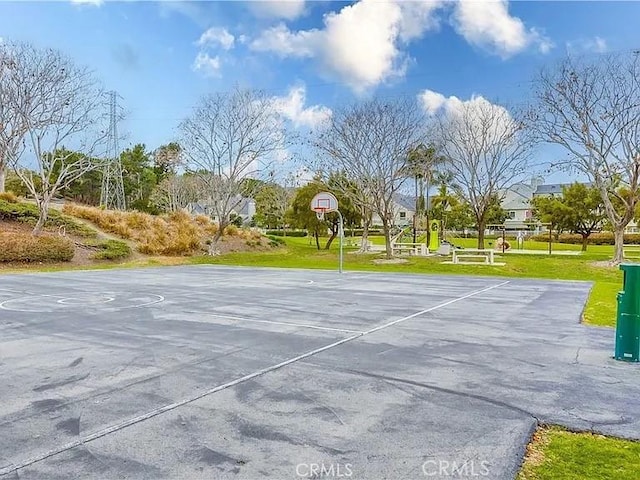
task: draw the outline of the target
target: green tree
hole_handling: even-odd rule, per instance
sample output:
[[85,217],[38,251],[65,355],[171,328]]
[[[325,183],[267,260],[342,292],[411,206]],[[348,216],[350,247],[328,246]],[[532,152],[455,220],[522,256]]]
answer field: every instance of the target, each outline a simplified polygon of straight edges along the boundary
[[597,188],[578,183],[577,182],[571,185],[563,187],[563,202],[569,210],[570,214],[567,218],[568,222],[567,227],[574,233],[580,234],[583,238],[582,251],[586,251],[589,236],[595,231],[600,229],[606,217],[603,200],[600,192]]
[[533,207],[533,216],[538,220],[547,225],[550,230],[554,233],[556,240],[565,228],[566,222],[566,218],[569,213],[566,207],[563,203],[561,197],[552,196],[548,197],[538,197],[533,199],[531,203]]
[[133,209],[148,212],[155,213],[155,209],[150,201],[154,189],[158,183],[158,178],[151,158],[151,154],[147,152],[144,144],[138,144],[131,148],[127,149],[122,152],[120,156],[123,172],[123,182],[126,201],[126,205]]
[[268,228],[280,228],[285,226],[285,215],[289,206],[292,196],[292,192],[284,187],[275,183],[269,183],[261,187],[255,196],[256,209],[255,220],[257,225]]
[[314,180],[306,185],[298,189],[294,197],[290,208],[286,215],[287,220],[289,224],[297,228],[301,228],[305,229],[314,236],[318,251],[321,248],[319,238],[321,231],[327,229],[327,224],[323,221],[318,220],[315,213],[310,208],[311,201],[315,195],[328,189],[326,185],[318,178],[314,178]]
[[339,233],[339,216],[335,213],[329,213],[325,214],[324,220],[318,220],[317,216],[310,208],[311,201],[316,194],[326,191],[333,193],[336,197],[338,201],[340,212],[342,213],[345,227],[360,225],[361,219],[359,211],[347,198],[331,187],[331,182],[335,180],[330,177],[327,183],[323,182],[318,176],[313,181],[298,189],[292,201],[291,207],[286,216],[289,223],[298,228],[304,228],[314,236],[318,251],[321,248],[319,238],[322,232],[330,231],[330,235],[324,247],[327,251]]
[[550,223],[555,227],[558,236],[562,229],[582,235],[582,251],[586,251],[590,235],[601,228],[606,217],[601,193],[597,188],[577,183],[563,187],[562,197],[534,198],[534,205],[536,214],[543,222]]

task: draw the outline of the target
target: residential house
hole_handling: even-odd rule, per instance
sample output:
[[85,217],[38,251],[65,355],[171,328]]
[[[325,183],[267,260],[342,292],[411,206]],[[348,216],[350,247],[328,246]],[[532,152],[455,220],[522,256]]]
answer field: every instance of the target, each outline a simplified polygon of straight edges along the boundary
[[540,187],[541,178],[533,178],[530,183],[518,183],[510,187],[504,194],[501,206],[507,212],[507,217],[504,223],[506,230],[511,231],[531,230],[531,221],[533,217],[531,201],[535,190]]
[[[415,197],[398,193],[393,196],[393,225],[400,227],[405,227],[413,225],[413,219],[415,215],[415,205],[416,201]],[[372,226],[382,226],[382,221],[380,217],[377,213],[374,213],[372,217]]]
[[[256,211],[255,201],[251,198],[237,196],[232,201],[232,203],[237,203],[237,206],[231,210],[230,214],[231,216],[236,215],[242,218],[244,224],[251,221]],[[204,215],[209,217],[216,223],[218,219],[213,201],[209,200],[201,200],[201,201],[189,203],[184,209],[191,215]]]

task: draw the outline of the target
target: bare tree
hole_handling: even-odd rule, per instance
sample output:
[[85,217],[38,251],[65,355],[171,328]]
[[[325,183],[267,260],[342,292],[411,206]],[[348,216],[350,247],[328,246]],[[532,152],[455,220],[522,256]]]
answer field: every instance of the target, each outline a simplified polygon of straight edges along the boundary
[[416,102],[411,99],[401,99],[390,101],[379,99],[373,99],[356,104],[335,113],[329,124],[319,135],[315,143],[317,147],[326,157],[325,166],[328,170],[341,173],[338,178],[345,178],[344,193],[363,213],[363,218],[370,218],[370,212],[376,212],[381,219],[386,243],[386,253],[388,258],[392,258],[391,238],[394,216],[394,197],[407,177],[405,166],[408,152],[420,144],[424,136],[424,115]]
[[169,174],[166,178],[161,181],[155,188],[152,194],[152,202],[164,211],[170,212],[174,212],[184,208],[190,203],[198,201],[198,194],[202,191],[198,177],[190,174],[183,175]]
[[25,44],[5,42],[0,42],[0,192],[5,192],[5,183],[10,154],[15,155],[26,134],[26,127],[18,111],[9,100],[16,96],[15,87],[19,84],[14,77],[19,70],[18,66],[29,53],[31,47]]
[[452,187],[461,198],[469,204],[473,212],[478,230],[478,248],[484,248],[484,235],[490,210],[496,199],[501,200],[506,190],[522,177],[527,171],[532,144],[532,137],[522,121],[515,119],[504,107],[493,104],[481,97],[476,97],[466,102],[456,102],[438,112],[435,125],[436,136],[440,150],[447,160],[445,168],[452,173],[453,181]]
[[203,188],[203,195],[218,219],[218,230],[211,245],[210,253],[216,253],[216,245],[230,221],[230,214],[241,202],[243,196],[252,196],[259,183],[248,181],[266,171],[267,166],[286,146],[286,136],[274,110],[272,100],[260,92],[236,88],[230,92],[204,96],[189,118],[183,121],[180,126],[182,137],[180,144],[188,167],[200,178]]
[[[49,49],[40,50],[30,46],[22,46],[16,53],[5,79],[7,108],[19,126],[25,130],[24,139],[17,148],[5,151],[9,162],[34,198],[39,210],[39,218],[33,230],[34,236],[40,233],[47,219],[50,202],[58,192],[89,171],[100,167],[102,162],[96,159],[99,149],[105,146],[106,131],[105,98],[89,70],[77,66],[60,52]],[[64,145],[73,147],[74,151],[66,149]]]
[[536,130],[545,141],[562,146],[568,153],[568,157],[558,162],[559,166],[573,169],[585,174],[600,192],[608,219],[614,229],[615,245],[612,263],[620,263],[623,259],[624,229],[634,217],[634,212],[640,196],[640,60],[636,51],[632,54],[611,55],[588,60],[567,58],[553,68],[543,70],[538,77],[536,94],[538,103],[533,119]]

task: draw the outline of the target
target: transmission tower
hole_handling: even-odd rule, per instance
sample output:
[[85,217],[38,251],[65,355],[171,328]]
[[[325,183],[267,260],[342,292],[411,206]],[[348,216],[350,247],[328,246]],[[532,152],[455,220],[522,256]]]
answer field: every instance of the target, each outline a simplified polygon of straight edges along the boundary
[[120,152],[118,142],[118,97],[115,91],[109,92],[110,122],[108,136],[108,144],[107,159],[103,173],[101,196],[101,206],[112,209],[123,210],[126,208],[123,179],[122,165],[120,159]]

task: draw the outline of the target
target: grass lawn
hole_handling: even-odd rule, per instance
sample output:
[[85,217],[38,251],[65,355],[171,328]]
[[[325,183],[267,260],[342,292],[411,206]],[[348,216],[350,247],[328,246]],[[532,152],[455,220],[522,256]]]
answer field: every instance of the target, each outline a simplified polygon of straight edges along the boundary
[[[598,261],[606,261],[612,254],[612,246],[591,246],[586,254],[561,256],[550,256],[544,253],[547,247],[546,243],[527,242],[525,248],[542,250],[540,255],[509,254],[498,259],[505,262],[506,266],[462,265],[443,264],[443,257],[410,257],[407,264],[374,264],[373,260],[379,255],[362,255],[353,253],[358,247],[345,247],[344,264],[346,270],[356,270],[432,274],[455,274],[574,280],[593,281],[594,286],[585,310],[584,319],[586,323],[604,326],[614,326],[616,313],[616,292],[622,288],[622,272],[616,268],[592,265]],[[285,237],[285,247],[268,252],[232,253],[217,257],[201,256],[187,259],[188,263],[279,267],[332,269],[337,268],[338,254],[338,241],[334,242],[330,251],[322,250],[318,251],[315,246],[308,238]],[[456,245],[473,246],[473,240],[456,239]],[[554,245],[554,248],[581,249],[579,245]],[[374,244],[378,244],[379,237],[373,237]]]
[[558,427],[543,427],[534,434],[533,440],[528,447],[524,463],[517,480],[576,480],[591,479],[606,480],[635,479],[640,478],[640,442],[610,438],[590,433],[573,433]]

